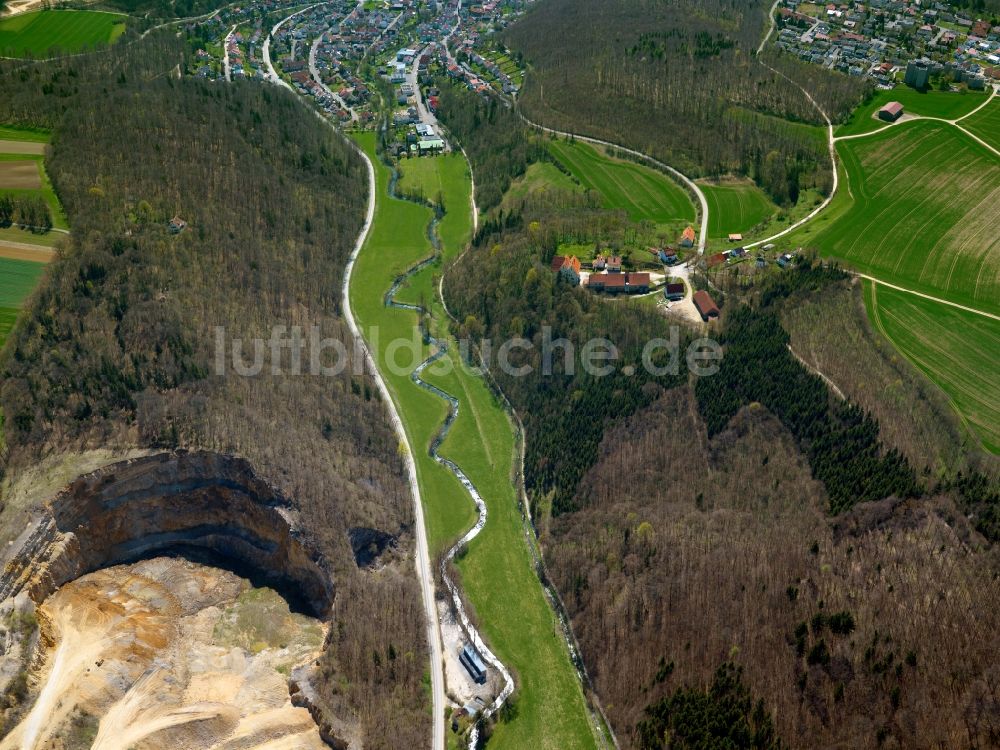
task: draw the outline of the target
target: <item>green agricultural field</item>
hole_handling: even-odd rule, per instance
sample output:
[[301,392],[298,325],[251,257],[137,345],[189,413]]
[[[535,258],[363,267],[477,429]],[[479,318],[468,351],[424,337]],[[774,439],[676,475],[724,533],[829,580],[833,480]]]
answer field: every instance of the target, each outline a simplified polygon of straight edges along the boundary
[[839,142],[838,147],[848,179],[825,220],[791,238],[886,281],[993,313],[1000,312],[1000,222],[1000,158],[950,125],[932,121],[914,121],[867,138]]
[[947,119],[955,119],[965,116],[986,101],[986,94],[968,91],[964,93],[935,91],[921,92],[906,86],[898,86],[890,91],[878,91],[871,100],[856,109],[849,120],[835,129],[835,136],[851,135],[870,132],[886,126],[885,122],[873,118],[872,115],[889,102],[898,101],[903,104],[905,113]]
[[37,128],[25,128],[0,125],[0,141],[19,141],[35,143],[49,143],[51,135],[49,131]]
[[709,238],[725,238],[731,233],[746,233],[774,215],[779,209],[762,190],[748,180],[734,180],[720,183],[701,182],[700,186],[705,194],[709,209]]
[[647,220],[659,225],[695,221],[695,208],[687,193],[667,176],[651,168],[635,163],[608,157],[587,143],[557,140],[547,142],[551,152],[585,188],[597,191],[601,195],[606,207],[624,209],[633,221]]
[[0,20],[0,53],[10,56],[43,56],[57,50],[63,53],[75,53],[86,49],[108,45],[114,41],[124,32],[126,15],[95,11],[73,10],[44,10],[22,14]]
[[986,448],[995,453],[1000,453],[1000,370],[996,367],[1000,359],[1000,322],[992,319],[879,285],[868,284],[865,289],[866,305],[874,325],[912,362],[943,390],[963,420],[982,440]]
[[37,284],[45,268],[45,264],[4,258],[0,258],[0,347],[1,349],[15,322],[18,312],[25,301]]
[[[440,452],[460,464],[483,495],[489,509],[489,522],[459,563],[465,593],[492,648],[517,676],[517,718],[498,724],[489,745],[498,748],[595,748],[583,695],[534,569],[510,476],[515,458],[514,433],[505,413],[482,380],[462,368],[454,345],[443,363],[424,371],[426,378],[461,399],[460,414]],[[383,295],[397,275],[433,253],[425,231],[433,212],[423,206],[386,197],[389,172],[376,157],[374,135],[365,133],[357,138],[377,167],[377,207],[373,228],[354,268],[350,289],[352,309],[378,360],[414,449],[432,556],[438,555],[474,523],[475,513],[471,499],[451,473],[428,457],[427,448],[447,414],[446,402],[411,383],[408,374],[416,362],[394,372],[389,366],[389,343],[396,338],[416,339],[421,360],[431,352],[420,342],[416,314],[384,306]],[[439,168],[435,177],[427,166],[408,179],[441,185],[452,226],[440,225],[444,256],[451,257],[463,249],[471,232],[470,211],[458,208],[468,204],[470,185],[451,157],[426,160]],[[429,324],[437,337],[447,336],[448,319],[434,293],[436,269],[433,265],[414,277],[399,297],[406,300],[422,299],[431,309]],[[377,342],[371,327],[378,326]]]
[[993,101],[986,107],[980,110],[961,123],[962,126],[996,148],[1000,151],[1000,97],[995,97]]

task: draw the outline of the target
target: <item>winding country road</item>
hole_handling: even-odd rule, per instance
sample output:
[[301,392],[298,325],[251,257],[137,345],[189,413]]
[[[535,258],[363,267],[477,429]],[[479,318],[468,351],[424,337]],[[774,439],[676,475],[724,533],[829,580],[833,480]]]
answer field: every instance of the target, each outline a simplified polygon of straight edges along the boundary
[[642,152],[612,142],[573,133],[569,133],[544,126],[529,119],[518,108],[517,112],[520,118],[528,125],[547,133],[565,137],[572,137],[578,140],[615,149],[636,157],[672,175],[684,184],[696,196],[701,208],[701,221],[697,247],[699,255],[704,254],[707,241],[709,213],[708,203],[702,190],[695,182],[678,170]]

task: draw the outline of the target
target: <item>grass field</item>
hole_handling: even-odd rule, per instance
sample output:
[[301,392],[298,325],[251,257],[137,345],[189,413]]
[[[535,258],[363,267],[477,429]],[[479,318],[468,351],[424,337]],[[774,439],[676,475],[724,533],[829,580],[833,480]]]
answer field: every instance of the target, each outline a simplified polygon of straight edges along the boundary
[[774,215],[779,209],[763,191],[749,180],[733,180],[726,182],[714,183],[705,181],[700,183],[709,207],[709,238],[725,238],[731,233],[745,233]]
[[25,261],[0,258],[0,349],[2,347],[13,326],[20,308],[37,284],[45,268],[44,264]]
[[30,128],[25,128],[0,125],[0,140],[6,140],[39,143],[48,143],[50,139],[50,132],[44,129]]
[[556,140],[547,142],[550,151],[573,175],[586,188],[597,191],[602,197],[606,206],[625,210],[633,221],[647,220],[660,225],[695,221],[695,208],[687,193],[668,177],[649,167],[608,157],[587,143]]
[[898,86],[890,91],[878,91],[872,99],[855,110],[850,119],[835,130],[835,136],[851,135],[870,132],[885,127],[888,123],[872,118],[873,114],[891,101],[899,101],[904,107],[904,111],[911,114],[948,119],[955,119],[965,115],[984,103],[986,94],[971,91],[963,93],[933,91],[921,92],[906,86]]
[[[514,671],[518,682],[516,718],[497,725],[490,748],[593,748],[594,744],[582,693],[531,562],[511,478],[515,439],[507,417],[482,380],[459,367],[454,346],[444,365],[425,370],[425,378],[461,399],[460,414],[440,452],[460,464],[483,495],[489,510],[489,522],[459,564],[465,593],[493,650]],[[425,207],[385,196],[390,173],[375,156],[374,136],[366,133],[357,139],[376,165],[378,190],[376,215],[372,230],[355,266],[351,286],[352,308],[382,368],[414,450],[432,556],[443,551],[474,522],[472,500],[451,473],[427,456],[428,445],[447,414],[446,402],[412,384],[406,372],[389,369],[389,343],[396,337],[415,338],[417,314],[385,307],[382,297],[396,276],[433,252],[424,230],[433,213]],[[440,228],[445,256],[451,257],[463,249],[471,230],[470,211],[459,208],[468,205],[470,184],[461,155],[427,159],[438,168],[437,176],[424,164],[408,178],[424,185],[441,185],[448,212]],[[414,277],[400,299],[422,299],[430,303],[430,326],[437,336],[447,335],[447,318],[434,295],[436,268],[432,266]],[[378,326],[377,342],[371,334],[372,326]],[[421,360],[430,351],[421,345]]]
[[1000,97],[996,97],[989,105],[967,119],[962,121],[962,126],[996,148],[1000,150]]
[[78,10],[45,10],[21,14],[0,20],[0,54],[17,57],[30,56],[43,56],[57,50],[63,53],[75,53],[86,49],[110,44],[124,32],[126,16],[112,13]]
[[874,325],[912,362],[944,391],[958,413],[981,438],[986,448],[994,453],[1000,452],[1000,322],[886,287],[868,283],[865,289],[866,305]]
[[886,281],[995,313],[1000,310],[1000,159],[950,125],[931,121],[916,121],[864,139],[839,142],[838,147],[849,181],[843,185],[835,203],[806,231],[793,238]]
[[581,192],[584,188],[571,177],[549,162],[535,162],[530,165],[523,176],[513,182],[504,197],[503,206],[505,210],[519,206],[521,202],[530,196],[540,194],[548,190],[556,190],[574,192]]

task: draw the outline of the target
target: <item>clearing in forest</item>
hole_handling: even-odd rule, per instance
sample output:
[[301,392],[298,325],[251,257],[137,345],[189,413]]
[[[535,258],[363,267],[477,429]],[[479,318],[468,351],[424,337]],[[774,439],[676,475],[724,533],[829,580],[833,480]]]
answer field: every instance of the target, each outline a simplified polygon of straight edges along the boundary
[[625,210],[632,221],[650,221],[656,224],[691,223],[695,221],[695,208],[687,193],[670,178],[658,171],[640,164],[610,157],[587,143],[561,140],[548,141],[549,152],[585,187],[601,194],[605,207]]
[[762,190],[749,180],[731,179],[722,181],[699,181],[709,207],[709,238],[725,238],[731,233],[745,233],[772,217],[779,209]]

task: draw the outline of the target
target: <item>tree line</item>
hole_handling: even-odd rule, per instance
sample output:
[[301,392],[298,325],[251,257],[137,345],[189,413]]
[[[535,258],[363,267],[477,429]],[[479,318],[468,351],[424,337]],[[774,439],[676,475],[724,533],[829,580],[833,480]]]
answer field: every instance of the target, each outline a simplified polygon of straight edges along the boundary
[[8,227],[14,224],[22,225],[34,232],[43,233],[48,232],[52,227],[52,215],[50,207],[43,197],[38,195],[26,195],[0,194],[0,227]]

